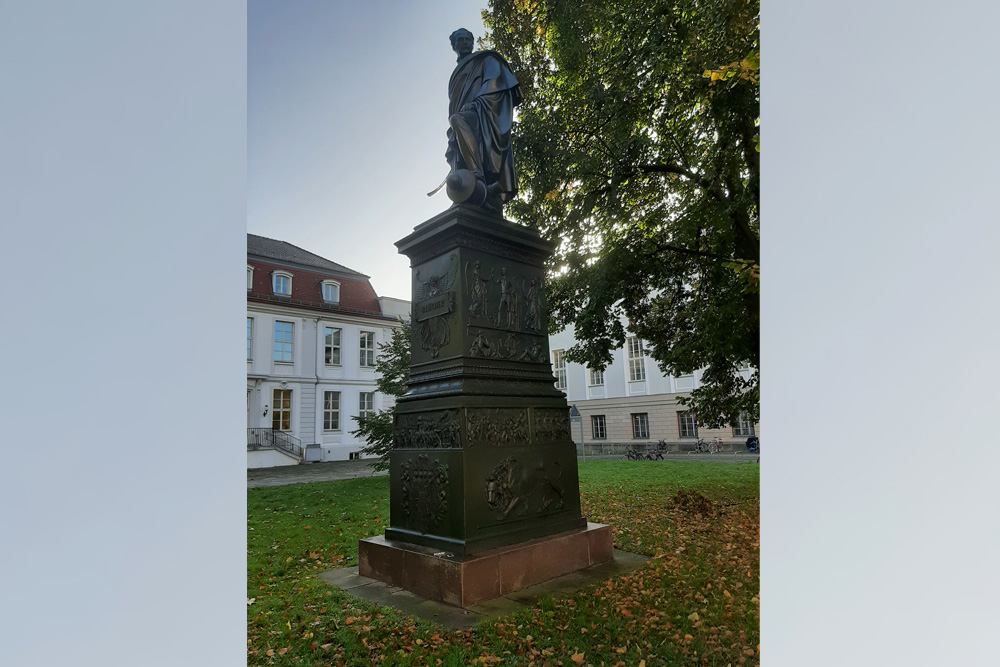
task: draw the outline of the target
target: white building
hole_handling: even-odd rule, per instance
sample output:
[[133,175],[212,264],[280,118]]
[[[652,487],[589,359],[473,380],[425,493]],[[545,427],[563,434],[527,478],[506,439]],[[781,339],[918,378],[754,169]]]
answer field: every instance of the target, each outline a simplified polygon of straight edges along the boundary
[[[687,395],[698,386],[700,372],[677,377],[664,376],[654,360],[645,355],[644,343],[633,335],[628,338],[624,347],[613,351],[613,361],[602,373],[576,363],[567,363],[564,352],[575,344],[573,328],[569,328],[549,337],[556,387],[567,393],[567,402],[580,413],[580,420],[574,419],[571,428],[574,441],[585,444],[588,455],[621,451],[626,446],[636,446],[641,450],[664,439],[672,450],[692,450],[699,438],[710,442],[722,438],[724,450],[743,449],[748,435],[759,434],[759,424],[745,422],[722,429],[707,429],[698,427],[693,413],[677,403],[677,397]],[[751,371],[748,367],[742,374],[749,380]]]
[[387,342],[400,317],[409,319],[409,301],[377,296],[367,276],[285,242],[247,234],[247,394],[248,468],[296,464],[302,461],[344,460],[357,457],[365,442],[349,434],[357,425],[351,417],[392,406],[392,398],[377,393],[374,363],[379,343]]

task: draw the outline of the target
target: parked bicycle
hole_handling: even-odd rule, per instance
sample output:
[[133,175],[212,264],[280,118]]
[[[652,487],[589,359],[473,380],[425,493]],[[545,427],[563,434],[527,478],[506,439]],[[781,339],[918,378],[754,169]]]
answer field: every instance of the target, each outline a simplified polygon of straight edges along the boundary
[[701,438],[697,442],[695,448],[695,452],[702,453],[721,453],[723,445],[722,439],[717,437],[714,441],[707,441]]
[[664,460],[663,452],[657,450],[653,451],[646,454],[645,457],[646,460]]
[[630,447],[626,451],[624,455],[621,460],[644,460],[644,456],[639,452]]

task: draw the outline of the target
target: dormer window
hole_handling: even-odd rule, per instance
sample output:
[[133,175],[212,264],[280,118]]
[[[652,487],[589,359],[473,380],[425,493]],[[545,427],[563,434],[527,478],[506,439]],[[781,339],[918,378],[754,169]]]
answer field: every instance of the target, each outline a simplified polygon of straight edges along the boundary
[[322,282],[322,297],[324,302],[330,304],[339,304],[340,298],[340,285],[337,281],[327,280]]
[[252,290],[253,278],[253,267],[247,264],[247,290],[248,292]]
[[292,280],[292,274],[284,271],[276,271],[272,273],[272,284],[273,294],[277,296],[291,297]]

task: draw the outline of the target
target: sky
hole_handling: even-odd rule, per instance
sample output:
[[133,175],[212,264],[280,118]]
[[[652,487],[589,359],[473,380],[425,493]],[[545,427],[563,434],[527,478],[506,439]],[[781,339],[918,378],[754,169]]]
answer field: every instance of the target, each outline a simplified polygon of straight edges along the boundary
[[436,0],[432,2],[315,0],[290,2],[249,0],[247,20],[247,229],[250,233],[285,241],[367,275],[378,295],[410,299],[409,260],[398,253],[393,243],[408,235],[414,227],[452,205],[443,190],[430,198],[426,195],[439,184],[449,170],[444,158],[447,124],[447,83],[456,61],[448,36],[462,26],[481,38],[483,0]]

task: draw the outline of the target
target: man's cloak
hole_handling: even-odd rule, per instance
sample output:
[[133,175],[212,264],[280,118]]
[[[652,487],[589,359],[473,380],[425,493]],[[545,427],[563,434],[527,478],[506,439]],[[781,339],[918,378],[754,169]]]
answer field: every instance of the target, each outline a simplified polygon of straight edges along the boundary
[[[483,50],[472,53],[459,61],[450,79],[449,86],[449,116],[460,112],[475,111],[480,129],[477,143],[487,184],[499,182],[506,201],[516,193],[516,180],[514,172],[511,137],[511,129],[513,121],[513,108],[521,102],[519,84],[506,61],[500,54],[490,50]],[[446,157],[460,154],[452,131],[448,129],[449,145]]]

